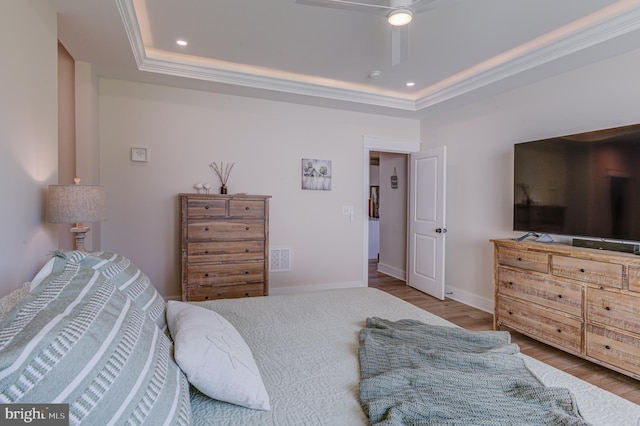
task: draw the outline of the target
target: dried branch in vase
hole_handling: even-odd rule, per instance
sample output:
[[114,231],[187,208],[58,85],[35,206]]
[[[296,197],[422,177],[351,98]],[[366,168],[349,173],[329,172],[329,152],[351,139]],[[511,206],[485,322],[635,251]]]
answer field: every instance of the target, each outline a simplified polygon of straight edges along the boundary
[[225,166],[224,162],[221,162],[219,166],[216,162],[212,162],[209,166],[214,170],[220,181],[222,186],[226,186],[228,180],[232,169],[235,163],[229,163]]

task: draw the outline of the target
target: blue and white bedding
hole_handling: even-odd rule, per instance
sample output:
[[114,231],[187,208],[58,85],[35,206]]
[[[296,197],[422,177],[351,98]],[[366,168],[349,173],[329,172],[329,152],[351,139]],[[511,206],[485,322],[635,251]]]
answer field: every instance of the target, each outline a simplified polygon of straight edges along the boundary
[[[28,294],[0,317],[0,403],[22,402],[37,403],[65,402],[70,404],[71,424],[83,424],[218,425],[368,425],[368,420],[359,402],[358,335],[368,317],[378,317],[390,320],[413,319],[434,325],[455,326],[443,319],[378,290],[366,288],[335,290],[306,294],[199,302],[192,305],[214,311],[231,324],[244,342],[232,342],[225,347],[228,328],[220,335],[204,330],[204,338],[214,343],[221,354],[228,354],[231,368],[237,360],[250,360],[250,355],[237,356],[232,351],[242,346],[250,350],[258,370],[250,380],[261,380],[268,395],[269,408],[252,409],[213,399],[191,386],[173,356],[173,343],[168,335],[163,305],[147,277],[121,256],[103,253],[83,254],[71,252],[59,254],[38,278]],[[640,407],[601,389],[524,355],[520,354],[531,371],[547,385],[565,387],[572,391],[585,420],[594,425],[640,425]],[[230,379],[228,384],[198,384],[204,392],[216,392],[228,387],[238,388],[238,380]],[[212,346],[201,345],[207,355]],[[217,368],[215,361],[205,368]]]
[[52,264],[51,273],[22,299],[0,321],[0,403],[69,404],[69,424],[107,425],[134,424],[175,425],[189,425],[191,418],[188,383],[172,357],[172,343],[168,337],[134,300],[119,290],[98,271],[59,258]]

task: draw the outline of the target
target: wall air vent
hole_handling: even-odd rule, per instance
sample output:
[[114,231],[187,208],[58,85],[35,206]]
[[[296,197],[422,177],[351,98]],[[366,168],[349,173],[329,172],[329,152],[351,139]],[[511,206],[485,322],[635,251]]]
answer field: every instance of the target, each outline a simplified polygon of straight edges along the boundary
[[270,248],[269,269],[270,272],[280,272],[291,271],[291,248]]

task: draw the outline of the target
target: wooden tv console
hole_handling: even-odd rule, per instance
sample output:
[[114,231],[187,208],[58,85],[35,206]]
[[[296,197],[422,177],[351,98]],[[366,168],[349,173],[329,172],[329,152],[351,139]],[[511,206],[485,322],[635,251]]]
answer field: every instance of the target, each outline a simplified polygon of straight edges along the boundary
[[577,247],[558,243],[518,242],[511,239],[491,240],[494,244],[494,264],[495,298],[494,329],[506,327],[563,350],[634,378],[640,380],[640,256],[632,254]]

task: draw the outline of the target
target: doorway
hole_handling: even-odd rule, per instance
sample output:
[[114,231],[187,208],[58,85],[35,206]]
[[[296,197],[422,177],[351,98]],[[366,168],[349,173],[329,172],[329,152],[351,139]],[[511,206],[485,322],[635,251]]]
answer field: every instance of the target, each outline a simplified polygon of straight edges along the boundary
[[[407,225],[408,187],[408,155],[401,153],[370,151],[370,190],[368,228],[369,232],[369,245],[368,258],[371,267],[375,267],[376,271],[405,282],[406,280],[407,250],[407,241],[408,229]],[[371,265],[374,260],[376,265]]]
[[[371,151],[400,154],[404,164],[409,164],[410,179],[406,179],[405,189],[397,192],[403,196],[402,201],[395,201],[396,205],[401,204],[404,210],[402,228],[394,232],[406,238],[401,246],[396,248],[396,252],[404,254],[404,261],[398,269],[407,284],[444,301],[445,289],[445,271],[446,197],[446,146],[441,146],[420,151],[420,141],[396,141],[385,139],[364,137],[364,164],[368,166]],[[364,167],[364,179],[363,198],[365,215],[363,237],[363,283],[368,283],[369,270],[368,251],[368,213],[370,188],[369,183],[369,167]],[[390,188],[399,189],[399,180],[394,167],[394,172],[380,170],[380,217],[384,220],[384,187],[385,175],[390,175]],[[381,241],[385,239],[381,229]]]
[[[365,136],[363,139],[363,164],[367,165],[370,164],[371,152],[378,153],[373,156],[383,153],[396,154],[402,154],[406,159],[411,153],[420,151],[420,141],[391,139],[385,138],[369,137]],[[363,256],[362,283],[368,283],[369,271],[369,216],[370,184],[370,167],[363,167],[364,171],[363,181],[364,185],[363,190],[363,210],[364,214],[363,227]],[[384,216],[384,202],[383,198],[384,194],[382,186],[391,184],[392,172],[387,176],[380,175],[380,202],[383,210],[379,213]],[[404,232],[405,244],[401,247],[403,257],[406,259],[407,252],[406,239],[406,227]],[[402,279],[406,281],[406,263],[402,275]],[[406,198],[406,185],[403,189],[394,189],[394,191],[403,191]],[[407,203],[405,198],[404,206],[406,219],[406,213]],[[382,272],[386,274],[393,271],[393,269]],[[404,161],[408,164],[408,159]]]

